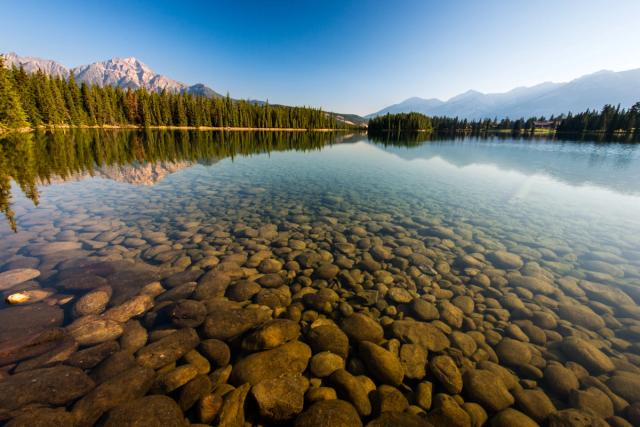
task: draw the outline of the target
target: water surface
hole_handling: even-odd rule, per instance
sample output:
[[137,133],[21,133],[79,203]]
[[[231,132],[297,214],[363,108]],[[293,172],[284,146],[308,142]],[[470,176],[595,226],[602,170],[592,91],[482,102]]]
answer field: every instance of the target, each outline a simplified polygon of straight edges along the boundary
[[[317,133],[244,133],[93,131],[13,136],[0,141],[0,207],[7,218],[0,226],[0,273],[25,268],[36,270],[40,274],[4,291],[5,297],[24,289],[46,291],[23,307],[61,307],[42,321],[13,324],[36,309],[0,308],[0,337],[8,346],[21,336],[72,323],[74,303],[88,288],[70,285],[68,278],[97,277],[114,288],[109,307],[129,300],[149,283],[159,279],[166,290],[183,283],[170,277],[184,277],[184,283],[201,280],[203,273],[234,261],[232,279],[256,280],[268,270],[250,259],[255,253],[281,260],[276,272],[289,282],[291,291],[277,302],[251,294],[246,301],[271,307],[274,316],[283,316],[292,304],[314,312],[299,319],[304,334],[316,316],[339,320],[350,313],[344,307],[323,312],[297,294],[304,288],[331,288],[355,310],[372,314],[385,328],[403,317],[416,317],[409,308],[412,297],[437,304],[443,330],[481,331],[505,361],[494,334],[531,346],[534,355],[520,366],[504,362],[529,388],[542,387],[559,410],[577,405],[545,385],[542,373],[551,363],[579,362],[605,383],[620,373],[640,382],[640,308],[640,147],[632,144],[496,138],[467,138],[412,141],[371,139],[364,135]],[[566,337],[586,339],[615,363],[615,370],[589,363],[576,356]],[[315,268],[330,261],[356,281],[350,288],[343,279],[318,280]],[[445,301],[469,296],[472,308],[463,310],[464,321],[451,319]],[[475,363],[485,356],[456,353],[456,349],[444,351]],[[408,301],[386,292],[396,286],[410,292]],[[149,332],[166,329],[168,325],[147,319]],[[106,261],[111,267],[106,274],[91,266]],[[311,251],[318,260],[305,265]],[[411,388],[419,379],[404,381]],[[636,396],[624,395],[629,404]],[[457,359],[462,370],[469,365]],[[188,291],[179,298],[193,298]]]

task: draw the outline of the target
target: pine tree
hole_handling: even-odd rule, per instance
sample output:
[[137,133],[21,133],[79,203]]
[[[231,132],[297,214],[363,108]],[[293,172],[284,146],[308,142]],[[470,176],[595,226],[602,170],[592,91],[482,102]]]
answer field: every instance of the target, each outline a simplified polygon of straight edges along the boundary
[[20,128],[29,126],[26,115],[21,105],[18,93],[12,83],[12,80],[9,76],[9,70],[4,65],[4,58],[0,56],[0,125],[9,128]]

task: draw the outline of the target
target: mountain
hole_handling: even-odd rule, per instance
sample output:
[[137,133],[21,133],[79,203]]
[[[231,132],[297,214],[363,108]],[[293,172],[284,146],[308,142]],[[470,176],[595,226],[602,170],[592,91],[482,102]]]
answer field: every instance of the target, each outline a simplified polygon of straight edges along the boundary
[[[39,70],[50,76],[66,78],[72,73],[78,83],[84,83],[102,86],[112,86],[135,89],[143,87],[149,91],[158,92],[165,90],[172,92],[186,92],[197,96],[212,97],[218,97],[223,96],[202,83],[188,85],[156,73],[145,64],[134,57],[120,58],[113,58],[108,60],[80,66],[70,69],[55,61],[33,57],[26,57],[18,56],[15,52],[6,54],[0,54],[4,59],[7,66],[23,67],[28,73],[34,73]],[[345,114],[328,112],[339,121],[360,126],[366,125],[367,120],[360,116],[352,114]],[[248,101],[262,106],[266,101],[254,100]]]
[[21,57],[14,53],[3,54],[7,66],[14,65],[18,67],[22,66],[27,72],[33,73],[39,70],[48,75],[64,78],[68,78],[72,72],[78,82],[102,86],[113,86],[132,89],[143,88],[155,92],[166,90],[172,92],[185,92],[201,96],[213,97],[222,96],[212,89],[202,84],[188,85],[156,73],[145,64],[133,57],[121,58],[115,58],[69,69],[57,62],[50,60],[32,57]]
[[2,54],[6,66],[10,67],[14,65],[18,67],[22,66],[27,73],[34,73],[39,70],[48,75],[56,77],[68,78],[69,74],[69,69],[56,61],[50,60],[27,56],[25,57],[19,57],[16,53],[10,52],[12,53]]
[[392,105],[365,117],[369,118],[388,113],[411,112],[418,112],[431,116],[447,116],[474,119],[511,117],[510,118],[550,116],[595,109],[599,110],[606,104],[620,105],[627,108],[640,101],[640,69],[619,72],[602,71],[587,75],[565,83],[546,82],[530,87],[519,87],[507,92],[486,94],[471,90],[445,101],[436,99],[410,98],[400,103]]

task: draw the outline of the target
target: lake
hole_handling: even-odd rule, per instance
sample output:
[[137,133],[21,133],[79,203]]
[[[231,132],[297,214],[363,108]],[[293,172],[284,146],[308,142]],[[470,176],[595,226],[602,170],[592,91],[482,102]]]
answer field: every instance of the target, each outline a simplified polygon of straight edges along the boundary
[[0,207],[5,217],[0,225],[0,289],[7,302],[0,306],[0,418],[23,425],[60,420],[79,425],[122,425],[123,420],[145,420],[145,407],[167,407],[162,425],[182,425],[184,416],[192,423],[243,425],[243,420],[264,425],[356,425],[377,419],[377,425],[479,425],[489,417],[497,425],[534,425],[582,418],[595,425],[640,425],[640,146],[634,144],[509,138],[370,138],[359,133],[111,131],[86,130],[9,136],[0,140]]

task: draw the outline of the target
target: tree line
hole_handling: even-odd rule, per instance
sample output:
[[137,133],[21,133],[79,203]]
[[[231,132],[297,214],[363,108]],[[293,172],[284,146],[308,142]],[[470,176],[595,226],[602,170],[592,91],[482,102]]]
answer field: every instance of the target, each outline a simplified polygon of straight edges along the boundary
[[129,125],[145,127],[156,126],[201,127],[291,128],[298,129],[335,129],[348,127],[345,123],[338,121],[331,115],[319,109],[306,107],[292,107],[233,100],[229,96],[210,98],[185,93],[159,92],[149,92],[143,88],[134,90],[108,86],[77,84],[73,75],[66,79],[48,76],[40,71],[30,74],[18,67],[6,68],[0,55],[0,128],[11,129],[44,126],[124,126]]
[[550,118],[540,117],[513,119],[506,118],[498,119],[469,120],[456,117],[431,117],[418,113],[387,114],[370,119],[368,129],[369,133],[376,133],[387,132],[392,133],[405,132],[430,131],[440,134],[478,134],[494,132],[504,132],[521,135],[532,134],[540,130],[544,130],[561,134],[594,134],[640,136],[640,101],[627,110],[619,106],[605,105],[600,111],[590,110],[576,114],[569,113],[565,115]]
[[419,113],[412,112],[408,113],[388,114],[371,118],[368,123],[368,131],[372,133],[386,132],[397,133],[411,131],[432,131],[433,129],[432,118],[431,118]]

